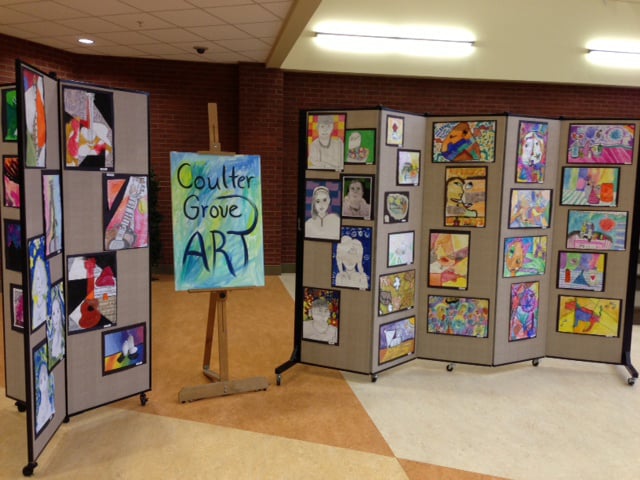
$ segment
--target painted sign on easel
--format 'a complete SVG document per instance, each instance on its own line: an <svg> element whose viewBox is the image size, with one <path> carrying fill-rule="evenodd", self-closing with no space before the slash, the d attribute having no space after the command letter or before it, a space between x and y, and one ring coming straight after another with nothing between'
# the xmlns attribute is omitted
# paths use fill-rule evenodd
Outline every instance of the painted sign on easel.
<svg viewBox="0 0 640 480"><path fill-rule="evenodd" d="M261 190L260 159L259 155L219 155L177 152L171 152L171 179L175 290L220 289L239 287L264 286L264 265Z"/></svg>

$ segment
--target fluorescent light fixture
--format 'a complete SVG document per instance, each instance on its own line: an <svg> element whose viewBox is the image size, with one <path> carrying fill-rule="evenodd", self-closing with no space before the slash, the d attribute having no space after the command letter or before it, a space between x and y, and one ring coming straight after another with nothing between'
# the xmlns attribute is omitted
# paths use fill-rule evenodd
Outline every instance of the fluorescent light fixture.
<svg viewBox="0 0 640 480"><path fill-rule="evenodd" d="M79 37L78 42L85 45L90 45L94 44L94 40L87 38L80 38Z"/></svg>
<svg viewBox="0 0 640 480"><path fill-rule="evenodd" d="M317 31L315 35L315 41L320 47L335 51L363 54L401 54L413 56L425 56L451 58L468 56L473 52L474 42L470 41L413 37L333 33Z"/></svg>
<svg viewBox="0 0 640 480"><path fill-rule="evenodd" d="M589 49L587 52L587 57L590 62L598 65L617 68L626 68L633 69L640 68L640 51L623 51L607 50Z"/></svg>

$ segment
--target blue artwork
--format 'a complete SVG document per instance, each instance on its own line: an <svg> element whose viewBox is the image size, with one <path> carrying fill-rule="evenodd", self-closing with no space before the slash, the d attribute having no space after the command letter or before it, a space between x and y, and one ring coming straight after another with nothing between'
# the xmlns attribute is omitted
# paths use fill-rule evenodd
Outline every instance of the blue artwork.
<svg viewBox="0 0 640 480"><path fill-rule="evenodd" d="M365 290L370 290L371 286L371 268L372 256L371 252L372 244L372 229L368 227L352 227L342 227L340 242L333 244L332 282L332 286L339 287L355 288Z"/></svg>
<svg viewBox="0 0 640 480"><path fill-rule="evenodd" d="M34 331L46 322L48 315L51 284L50 266L45 254L45 237L42 235L28 240L29 278L30 283L31 307L30 311L31 317L31 329Z"/></svg>

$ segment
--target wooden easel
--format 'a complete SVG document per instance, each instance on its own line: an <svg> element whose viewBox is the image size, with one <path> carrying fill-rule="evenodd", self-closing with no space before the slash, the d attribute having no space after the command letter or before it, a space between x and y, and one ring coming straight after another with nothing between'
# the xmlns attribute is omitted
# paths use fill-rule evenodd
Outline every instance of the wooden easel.
<svg viewBox="0 0 640 480"><path fill-rule="evenodd" d="M254 391L266 390L269 384L265 377L256 377L239 380L229 380L226 302L228 295L228 289L209 290L210 295L203 364L203 374L212 381L212 383L182 388L179 394L179 401L183 403L208 398ZM217 103L208 103L210 151L198 152L204 154L227 155L235 155L231 152L222 152L219 141L217 107ZM219 374L210 369L211 356L213 349L214 331L217 316L218 318L218 333L217 337L219 361ZM194 291L189 293L203 292L203 290Z"/></svg>

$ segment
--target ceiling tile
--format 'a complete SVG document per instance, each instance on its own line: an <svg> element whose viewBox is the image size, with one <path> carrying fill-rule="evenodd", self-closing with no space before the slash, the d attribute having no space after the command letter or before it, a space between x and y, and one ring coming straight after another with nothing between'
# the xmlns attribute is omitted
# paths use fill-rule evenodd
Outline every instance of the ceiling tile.
<svg viewBox="0 0 640 480"><path fill-rule="evenodd" d="M173 54L184 53L183 50L176 47L172 45L163 43L153 43L155 44L141 45L137 45L135 48L145 53L156 55L166 55Z"/></svg>
<svg viewBox="0 0 640 480"><path fill-rule="evenodd" d="M33 38L36 34L32 33L20 28L8 25L0 25L0 33L10 36L23 39L28 39Z"/></svg>
<svg viewBox="0 0 640 480"><path fill-rule="evenodd" d="M34 18L40 18L49 20L55 20L69 18L80 17L84 15L76 10L52 1L41 1L37 2L31 2L22 4L12 5L11 8L17 11L30 15Z"/></svg>
<svg viewBox="0 0 640 480"><path fill-rule="evenodd" d="M33 21L34 20L33 16L8 8L0 7L0 25Z"/></svg>
<svg viewBox="0 0 640 480"><path fill-rule="evenodd" d="M251 5L255 3L251 0L190 0L190 3L198 7L203 8L208 7L231 6L237 6L242 4Z"/></svg>
<svg viewBox="0 0 640 480"><path fill-rule="evenodd" d="M151 14L140 12L142 13L132 14L110 15L104 17L104 19L126 28L134 30L144 30L164 28L171 27L171 24Z"/></svg>
<svg viewBox="0 0 640 480"><path fill-rule="evenodd" d="M100 33L100 37L108 40L117 44L126 45L133 45L148 44L157 41L146 35L142 32L135 32L121 31L119 32L104 32Z"/></svg>
<svg viewBox="0 0 640 480"><path fill-rule="evenodd" d="M170 28L168 29L149 30L144 32L146 36L147 35L159 41L168 43L175 42L195 41L202 40L202 37L195 34L186 30L175 28Z"/></svg>
<svg viewBox="0 0 640 480"><path fill-rule="evenodd" d="M19 24L20 28L30 32L32 32L41 36L46 32L46 36L50 36L71 35L81 33L81 31L54 22L42 21Z"/></svg>
<svg viewBox="0 0 640 480"><path fill-rule="evenodd" d="M261 2L263 7L268 10L275 15L282 19L286 18L287 15L293 4L293 1L280 1L276 2L270 3L265 2Z"/></svg>
<svg viewBox="0 0 640 480"><path fill-rule="evenodd" d="M115 15L119 14L132 13L138 10L118 0L55 0L59 3L80 12L97 17L101 17L105 15Z"/></svg>
<svg viewBox="0 0 640 480"><path fill-rule="evenodd" d="M237 27L242 30L254 37L263 38L272 38L276 37L279 31L282 23L278 21L276 22L266 22L258 23L242 24L238 24Z"/></svg>
<svg viewBox="0 0 640 480"><path fill-rule="evenodd" d="M140 10L150 12L187 9L193 6L192 5L182 0L125 0L126 3Z"/></svg>
<svg viewBox="0 0 640 480"><path fill-rule="evenodd" d="M209 40L234 39L242 39L251 38L248 34L231 25L219 25L221 26L199 27L188 28L188 30Z"/></svg>
<svg viewBox="0 0 640 480"><path fill-rule="evenodd" d="M228 52L229 50L221 46L214 42L206 41L199 41L197 44L198 47L203 47L207 49L205 54L209 54L213 52ZM186 52L194 52L194 42L177 42L173 44Z"/></svg>
<svg viewBox="0 0 640 480"><path fill-rule="evenodd" d="M166 12L155 12L154 15L174 25L182 27L204 26L224 24L224 22L201 9L189 9Z"/></svg>
<svg viewBox="0 0 640 480"><path fill-rule="evenodd" d="M278 20L278 18L263 7L253 4L255 5L247 5L227 7L206 8L207 11L212 14L231 24L242 23L252 23Z"/></svg>
<svg viewBox="0 0 640 480"><path fill-rule="evenodd" d="M251 39L225 40L218 40L217 43L221 45L230 50L236 51L247 50L257 50L270 47L258 39L249 38Z"/></svg>
<svg viewBox="0 0 640 480"><path fill-rule="evenodd" d="M58 21L59 24L84 32L88 34L95 33L111 32L122 31L122 27L113 23L101 19L96 17L84 17L75 19L63 20Z"/></svg>

